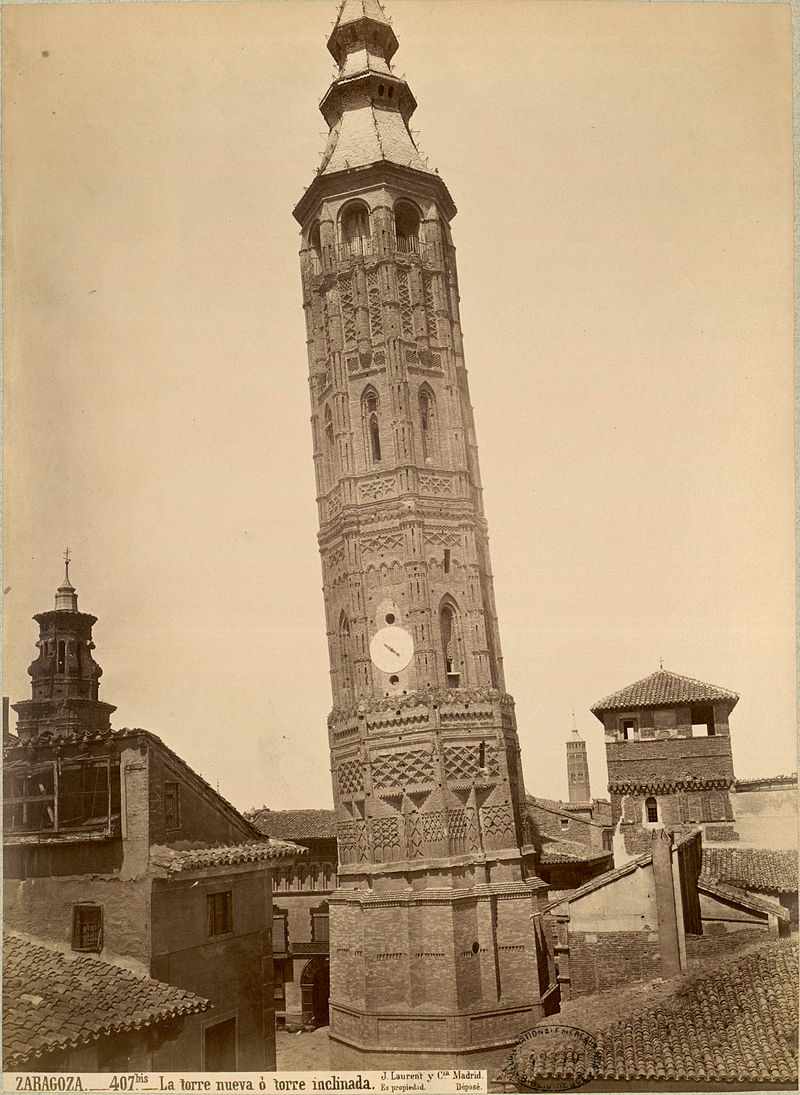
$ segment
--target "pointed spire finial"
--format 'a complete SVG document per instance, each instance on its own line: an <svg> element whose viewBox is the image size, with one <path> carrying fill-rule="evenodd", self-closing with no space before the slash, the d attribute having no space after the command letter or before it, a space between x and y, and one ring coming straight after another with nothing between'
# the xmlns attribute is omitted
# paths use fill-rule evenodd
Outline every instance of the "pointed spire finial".
<svg viewBox="0 0 800 1095"><path fill-rule="evenodd" d="M57 610L78 611L77 600L77 595L70 581L69 572L69 564L71 560L71 553L68 547L64 551L63 556L65 567L65 574L63 584L57 589L55 600L55 607Z"/></svg>

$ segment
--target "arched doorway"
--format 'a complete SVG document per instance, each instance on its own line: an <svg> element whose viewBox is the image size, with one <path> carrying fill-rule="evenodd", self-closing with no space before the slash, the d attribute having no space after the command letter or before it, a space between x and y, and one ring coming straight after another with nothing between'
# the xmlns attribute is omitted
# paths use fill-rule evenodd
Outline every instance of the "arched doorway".
<svg viewBox="0 0 800 1095"><path fill-rule="evenodd" d="M309 961L304 968L301 977L301 983L303 1018L304 1025L323 1026L329 1023L329 996L330 986L329 959L325 956L317 956Z"/></svg>

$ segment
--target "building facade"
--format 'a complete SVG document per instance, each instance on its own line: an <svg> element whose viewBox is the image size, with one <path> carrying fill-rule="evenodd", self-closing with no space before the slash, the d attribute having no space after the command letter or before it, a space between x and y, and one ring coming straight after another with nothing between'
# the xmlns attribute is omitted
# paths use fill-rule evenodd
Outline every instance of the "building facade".
<svg viewBox="0 0 800 1095"><path fill-rule="evenodd" d="M333 810L318 809L275 811L263 807L248 814L249 819L265 836L293 842L308 850L308 857L280 867L273 874L273 944L276 1023L291 1032L327 1024L329 1020L330 967L329 962L329 898L338 885L338 869L335 814Z"/></svg>
<svg viewBox="0 0 800 1095"><path fill-rule="evenodd" d="M505 690L473 420L462 347L455 254L449 224L456 210L445 184L420 155L408 127L416 102L407 84L390 66L398 42L379 0L343 0L328 45L340 71L320 104L330 133L320 170L293 212L301 227L301 266L310 376L311 418L320 525L319 535L333 699L329 733L339 852L339 888L330 896L332 1053L336 1067L381 1057L384 1062L453 1061L505 1045L546 1010L551 978L539 959L531 921L545 888L536 876L512 700Z"/></svg>
<svg viewBox="0 0 800 1095"><path fill-rule="evenodd" d="M271 933L271 867L292 862L304 849L266 838L155 735L143 730L111 730L109 718L114 708L96 697L100 670L91 653L94 617L78 611L76 593L67 576L56 596L56 609L34 617L40 625L39 654L31 666L32 698L14 705L19 715L17 733L4 739L3 925L71 955L85 954L196 995L211 1007L191 1010L170 1038L129 1048L134 1057L114 1060L115 1069L140 1061L144 1049L152 1069L256 1070L275 1066ZM129 1043L113 1042L120 1051Z"/></svg>

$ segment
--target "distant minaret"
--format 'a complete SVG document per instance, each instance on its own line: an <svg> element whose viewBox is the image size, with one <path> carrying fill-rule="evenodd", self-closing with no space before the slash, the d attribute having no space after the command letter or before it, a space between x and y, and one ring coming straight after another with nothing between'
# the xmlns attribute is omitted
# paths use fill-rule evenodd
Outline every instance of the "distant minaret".
<svg viewBox="0 0 800 1095"><path fill-rule="evenodd" d="M576 721L573 715L573 725L571 733L566 742L568 790L568 802L573 803L591 801L590 781L586 745L579 733Z"/></svg>

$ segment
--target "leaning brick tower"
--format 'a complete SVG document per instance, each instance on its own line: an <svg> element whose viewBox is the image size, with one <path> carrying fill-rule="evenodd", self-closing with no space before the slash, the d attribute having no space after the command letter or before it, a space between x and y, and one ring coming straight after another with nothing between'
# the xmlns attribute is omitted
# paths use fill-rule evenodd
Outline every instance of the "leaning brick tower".
<svg viewBox="0 0 800 1095"><path fill-rule="evenodd" d="M449 225L456 209L445 184L420 155L407 125L417 104L406 82L391 70L398 40L378 0L343 0L327 46L340 69L319 107L331 131L321 166L293 213L301 226L301 266L310 376L311 417L320 525L319 535L333 698L329 735L340 863L339 888L330 899L332 1060L335 1067L489 1060L549 1008L552 976L541 953L537 910L546 888L535 873L512 698L505 691L473 419L462 348L455 255Z"/></svg>

